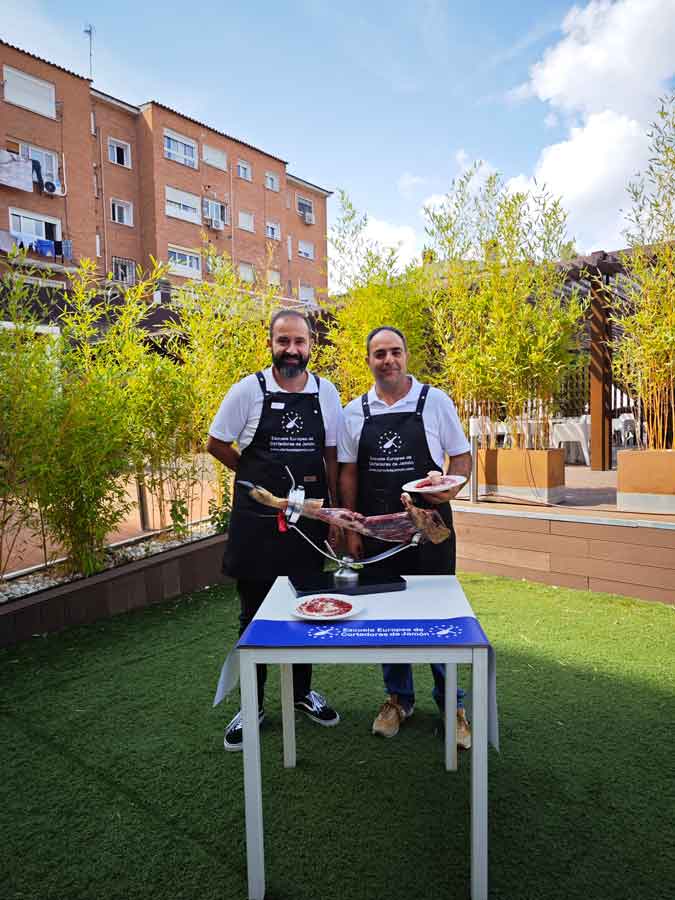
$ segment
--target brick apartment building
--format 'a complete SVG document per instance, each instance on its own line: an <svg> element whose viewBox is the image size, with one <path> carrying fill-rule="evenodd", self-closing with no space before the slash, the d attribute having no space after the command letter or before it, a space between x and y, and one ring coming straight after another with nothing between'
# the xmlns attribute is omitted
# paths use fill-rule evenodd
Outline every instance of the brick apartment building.
<svg viewBox="0 0 675 900"><path fill-rule="evenodd" d="M287 162L153 101L137 107L96 90L89 80L0 40L0 262L14 243L28 248L31 265L53 271L52 279L66 280L82 257L95 260L101 275L110 272L119 283L133 283L137 264L147 269L151 256L169 264L170 280L178 285L188 278L210 278L200 251L203 231L218 253L228 252L244 281L276 284L281 295L311 304L326 290L326 200L332 193L287 172Z"/></svg>

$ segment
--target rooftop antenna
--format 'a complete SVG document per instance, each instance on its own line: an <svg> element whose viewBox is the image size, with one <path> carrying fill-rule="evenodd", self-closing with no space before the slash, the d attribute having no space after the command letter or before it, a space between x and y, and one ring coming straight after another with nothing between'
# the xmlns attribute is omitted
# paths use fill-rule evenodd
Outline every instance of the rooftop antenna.
<svg viewBox="0 0 675 900"><path fill-rule="evenodd" d="M89 40L89 77L93 82L93 38L95 31L94 25L90 23L84 28L83 33L88 36Z"/></svg>

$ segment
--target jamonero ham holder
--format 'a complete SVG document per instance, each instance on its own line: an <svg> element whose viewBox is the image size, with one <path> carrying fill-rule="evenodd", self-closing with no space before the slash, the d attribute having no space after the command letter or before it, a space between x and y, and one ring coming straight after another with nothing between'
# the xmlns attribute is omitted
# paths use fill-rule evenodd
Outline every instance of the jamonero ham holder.
<svg viewBox="0 0 675 900"><path fill-rule="evenodd" d="M329 590L351 595L404 590L407 584L401 576L371 575L363 571L367 565L387 558L426 541L440 543L449 537L449 530L436 510L416 507L409 494L404 492L401 497L404 508L403 512L377 516L364 516L348 509L324 507L322 499L305 498L304 486L297 486L290 470L286 467L292 486L286 498L276 497L264 488L245 481L237 481L238 485L248 490L249 496L260 504L277 510L277 522L280 533L292 529L298 533L320 553L338 565L335 571L299 577L290 576L289 580L297 597ZM301 517L311 518L394 544L390 549L366 559L355 560L347 555L337 556L327 542L324 549L316 545L296 524Z"/></svg>

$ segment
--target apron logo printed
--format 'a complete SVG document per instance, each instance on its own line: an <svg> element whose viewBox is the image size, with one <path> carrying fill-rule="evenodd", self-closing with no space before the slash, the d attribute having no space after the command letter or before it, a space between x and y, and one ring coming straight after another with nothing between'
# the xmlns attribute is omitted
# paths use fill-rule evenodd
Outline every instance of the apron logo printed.
<svg viewBox="0 0 675 900"><path fill-rule="evenodd" d="M378 441L378 449L382 452L388 455L392 455L400 451L403 445L402 437L397 432L391 431L385 431L380 437Z"/></svg>
<svg viewBox="0 0 675 900"><path fill-rule="evenodd" d="M303 418L299 413L287 412L281 417L281 426L284 432L296 433L302 431L304 426Z"/></svg>

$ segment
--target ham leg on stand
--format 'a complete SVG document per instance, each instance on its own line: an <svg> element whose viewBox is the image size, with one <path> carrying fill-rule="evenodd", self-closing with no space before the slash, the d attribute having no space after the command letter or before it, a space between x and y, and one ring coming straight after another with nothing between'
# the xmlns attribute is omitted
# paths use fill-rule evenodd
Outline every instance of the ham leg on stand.
<svg viewBox="0 0 675 900"><path fill-rule="evenodd" d="M302 504L300 515L310 518L317 519L331 525L356 531L363 535L394 543L408 544L415 535L420 535L420 541L430 541L435 544L446 540L451 534L437 510L415 507L408 493L403 493L401 497L405 510L399 513L376 516L364 516L348 509L324 507L321 499L305 499ZM249 488L249 495L263 505L285 512L288 506L288 500L274 496L264 488L243 482L238 483Z"/></svg>

